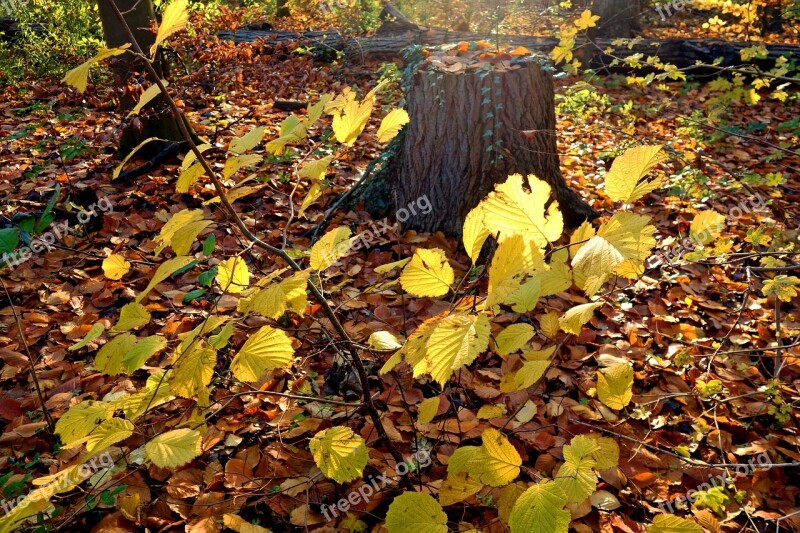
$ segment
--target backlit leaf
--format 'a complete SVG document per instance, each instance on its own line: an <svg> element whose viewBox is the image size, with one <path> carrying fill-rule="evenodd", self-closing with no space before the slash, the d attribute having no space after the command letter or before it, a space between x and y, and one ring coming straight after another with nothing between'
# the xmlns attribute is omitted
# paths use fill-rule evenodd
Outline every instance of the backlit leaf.
<svg viewBox="0 0 800 533"><path fill-rule="evenodd" d="M112 255L103 260L102 267L104 274L108 279L115 280L121 279L130 269L131 265L121 254L112 254Z"/></svg>
<svg viewBox="0 0 800 533"><path fill-rule="evenodd" d="M420 297L433 297L442 296L448 293L454 280L454 272L447 260L445 253L439 249L424 249L418 248L409 262L405 267L400 277L401 287L410 294Z"/></svg>
<svg viewBox="0 0 800 533"><path fill-rule="evenodd" d="M84 347L97 338L105 331L105 326L101 323L95 323L83 339L74 345L70 346L67 351L75 351L79 349Z"/></svg>
<svg viewBox="0 0 800 533"><path fill-rule="evenodd" d="M176 468L190 462L202 452L201 445L202 437L199 431L185 428L166 432L156 436L149 442L144 445L147 456L153 464L161 468Z"/></svg>
<svg viewBox="0 0 800 533"><path fill-rule="evenodd" d="M404 492L393 500L387 511L385 525L389 533L448 533L447 516L438 502L429 494L417 492Z"/></svg>
<svg viewBox="0 0 800 533"><path fill-rule="evenodd" d="M690 238L697 243L701 245L706 245L712 242L718 237L725 225L725 217L713 210L706 210L697 214L692 221L690 228Z"/></svg>
<svg viewBox="0 0 800 533"><path fill-rule="evenodd" d="M377 132L377 136L378 142L383 143L388 142L397 135L403 126L409 122L409 115L403 108L395 108L388 113L383 119Z"/></svg>
<svg viewBox="0 0 800 533"><path fill-rule="evenodd" d="M226 261L219 264L217 274L217 281L222 289L226 292L234 294L242 292L249 286L250 274L246 263L243 258L237 256L230 258Z"/></svg>
<svg viewBox="0 0 800 533"><path fill-rule="evenodd" d="M159 86L154 83L144 91L140 97L138 102L128 115L128 117L138 114L144 107L161 93ZM161 80L162 83L166 88L170 83L166 80Z"/></svg>
<svg viewBox="0 0 800 533"><path fill-rule="evenodd" d="M640 181L654 166L663 161L664 157L661 146L655 145L644 145L631 148L615 159L605 179L605 188L608 195L613 201L622 201L630 204L648 193L662 186L666 181L662 178L658 178L651 181Z"/></svg>
<svg viewBox="0 0 800 533"><path fill-rule="evenodd" d="M165 7L154 44L150 47L150 55L153 57L157 49L160 44L171 35L184 29L188 21L188 0L173 0Z"/></svg>
<svg viewBox="0 0 800 533"><path fill-rule="evenodd" d="M474 265L475 264L485 241L491 234L485 226L483 222L483 212L480 205L470 211L465 219L463 227L462 238L463 243L466 250Z"/></svg>
<svg viewBox="0 0 800 533"><path fill-rule="evenodd" d="M317 242L312 247L310 253L310 265L313 270L324 270L336 263L337 260L349 252L352 244L350 239L351 231L348 227L340 226L329 231Z"/></svg>
<svg viewBox="0 0 800 533"><path fill-rule="evenodd" d="M417 422L421 424L426 424L431 422L438 412L440 404L440 397L438 396L437 396L423 400L417 407L418 417Z"/></svg>
<svg viewBox="0 0 800 533"><path fill-rule="evenodd" d="M120 317L117 323L110 331L119 332L123 332L140 327L150 322L151 316L143 304L136 302L131 302L123 306L120 312Z"/></svg>
<svg viewBox="0 0 800 533"><path fill-rule="evenodd" d="M552 480L543 480L526 490L516 501L511 511L508 522L512 533L567 533L570 521L570 512L564 508L568 499L562 488Z"/></svg>
<svg viewBox="0 0 800 533"><path fill-rule="evenodd" d="M290 338L281 330L275 329L269 326L263 326L254 334L249 337L231 363L230 368L236 378L248 382L253 382L258 380L269 370L288 367L291 363L294 352Z"/></svg>
<svg viewBox="0 0 800 533"><path fill-rule="evenodd" d="M696 522L679 517L672 514L659 514L655 516L651 525L647 527L647 533L703 533L703 528Z"/></svg>
<svg viewBox="0 0 800 533"><path fill-rule="evenodd" d="M256 147L262 140L266 132L266 128L262 126L255 128L243 136L234 138L230 142L228 150L229 153L242 154Z"/></svg>
<svg viewBox="0 0 800 533"><path fill-rule="evenodd" d="M497 345L497 354L503 356L508 355L521 349L532 339L535 334L535 330L531 325L524 323L517 323L510 325L497 335L495 340Z"/></svg>
<svg viewBox="0 0 800 533"><path fill-rule="evenodd" d="M559 324L562 330L567 333L580 334L582 328L593 316L594 310L602 306L604 302L593 302L574 306L564 313L559 319Z"/></svg>
<svg viewBox="0 0 800 533"><path fill-rule="evenodd" d="M168 277L177 271L185 267L194 261L193 257L183 256L177 256L162 263L157 269L146 289L136 296L135 302L139 302L156 286Z"/></svg>
<svg viewBox="0 0 800 533"><path fill-rule="evenodd" d="M612 409L623 409L629 403L632 398L633 374L633 368L627 363L619 363L598 372L597 379L597 389L598 397L602 403Z"/></svg>
<svg viewBox="0 0 800 533"><path fill-rule="evenodd" d="M361 476L368 459L368 450L364 440L349 428L344 426L335 426L317 433L310 441L309 447L314 457L315 463L325 476L340 483L351 481Z"/></svg>

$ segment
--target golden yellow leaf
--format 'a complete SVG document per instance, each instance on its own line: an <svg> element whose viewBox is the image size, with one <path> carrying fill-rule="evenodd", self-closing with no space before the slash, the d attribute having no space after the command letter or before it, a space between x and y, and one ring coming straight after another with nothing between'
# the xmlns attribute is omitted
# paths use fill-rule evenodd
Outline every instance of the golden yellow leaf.
<svg viewBox="0 0 800 533"><path fill-rule="evenodd" d="M114 254L103 260L102 268L105 275L108 279L115 280L121 279L130 269L131 265L121 254Z"/></svg>
<svg viewBox="0 0 800 533"><path fill-rule="evenodd" d="M424 249L418 248L409 262L405 267L400 277L401 287L410 294L420 297L431 297L442 296L448 293L454 280L454 272L447 260L445 253L439 249Z"/></svg>

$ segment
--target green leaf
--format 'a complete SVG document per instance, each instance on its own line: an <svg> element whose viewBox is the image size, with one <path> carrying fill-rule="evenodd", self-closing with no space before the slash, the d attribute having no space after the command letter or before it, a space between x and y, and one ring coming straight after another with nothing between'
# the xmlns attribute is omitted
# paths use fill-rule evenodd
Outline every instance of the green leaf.
<svg viewBox="0 0 800 533"><path fill-rule="evenodd" d="M68 348L68 351L75 351L80 349L84 347L97 338L105 331L105 326L101 323L95 323L83 339L74 345Z"/></svg>
<svg viewBox="0 0 800 533"><path fill-rule="evenodd" d="M216 242L216 237L214 233L210 233L206 238L203 244L203 255L207 257L211 256L215 250Z"/></svg>
<svg viewBox="0 0 800 533"><path fill-rule="evenodd" d="M361 476L368 460L368 450L364 440L349 428L344 426L336 426L317 433L310 441L309 446L318 467L325 476L340 483L351 481Z"/></svg>
<svg viewBox="0 0 800 533"><path fill-rule="evenodd" d="M122 307L120 313L120 317L116 325L112 329L113 332L123 332L140 327L150 322L151 318L151 314L147 310L144 305L137 302L131 302Z"/></svg>
<svg viewBox="0 0 800 533"><path fill-rule="evenodd" d="M20 238L18 230L14 228L6 228L4 229L0 229L0 253L10 253L14 251L19 243Z"/></svg>
<svg viewBox="0 0 800 533"><path fill-rule="evenodd" d="M439 503L430 494L415 492L405 492L395 498L389 507L386 517L385 526L389 533L445 533L449 531L447 525L447 516Z"/></svg>
<svg viewBox="0 0 800 533"><path fill-rule="evenodd" d="M568 499L562 488L555 482L551 480L543 480L526 490L516 501L509 516L509 526L512 533L567 533L571 516L569 511L564 508L567 503Z"/></svg>

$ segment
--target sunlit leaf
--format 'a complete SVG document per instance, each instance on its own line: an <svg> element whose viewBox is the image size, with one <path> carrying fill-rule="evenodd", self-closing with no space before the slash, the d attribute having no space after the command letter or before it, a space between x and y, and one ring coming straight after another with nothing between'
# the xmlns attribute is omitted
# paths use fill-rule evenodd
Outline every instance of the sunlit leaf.
<svg viewBox="0 0 800 533"><path fill-rule="evenodd" d="M131 302L123 306L120 312L120 317L117 324L110 330L116 332L123 332L140 327L150 322L151 316L143 304L136 302Z"/></svg>
<svg viewBox="0 0 800 533"><path fill-rule="evenodd" d="M138 114L148 103L161 94L159 86L154 83L143 92L138 102L128 115L128 117ZM161 80L162 83L166 88L170 83L166 80Z"/></svg>
<svg viewBox="0 0 800 533"><path fill-rule="evenodd" d="M144 445L147 456L153 464L161 468L176 468L189 462L200 455L202 438L200 431L184 428L166 432L158 435Z"/></svg>
<svg viewBox="0 0 800 533"><path fill-rule="evenodd" d="M572 307L563 314L559 319L559 324L562 330L567 333L580 334L582 328L593 316L594 310L602 306L604 302L593 302Z"/></svg>
<svg viewBox="0 0 800 533"><path fill-rule="evenodd" d="M409 122L409 115L403 108L395 108L388 113L382 121L377 133L378 142L383 143L387 142L396 136L404 125Z"/></svg>
<svg viewBox="0 0 800 533"><path fill-rule="evenodd" d="M552 480L543 480L526 490L516 501L511 511L508 522L512 533L567 533L570 521L570 512L564 508L568 499L562 488Z"/></svg>
<svg viewBox="0 0 800 533"><path fill-rule="evenodd" d="M418 248L415 252L410 261L405 267L400 277L400 282L403 289L414 296L423 297L431 297L442 296L448 293L454 280L454 272L447 260L445 253L439 249L424 249Z"/></svg>
<svg viewBox="0 0 800 533"><path fill-rule="evenodd" d="M313 270L324 270L336 263L337 260L347 254L350 250L352 243L350 239L351 231L348 227L340 226L329 231L317 242L312 247L310 253L310 265Z"/></svg>
<svg viewBox="0 0 800 533"><path fill-rule="evenodd" d="M104 274L108 279L115 280L120 280L130 269L131 265L121 254L112 254L103 261L102 267Z"/></svg>
<svg viewBox="0 0 800 533"><path fill-rule="evenodd" d="M250 280L250 273L244 259L240 257L232 257L218 265L217 276L217 281L222 289L227 292L234 294L244 291L249 286Z"/></svg>
<svg viewBox="0 0 800 533"><path fill-rule="evenodd" d="M438 502L429 494L417 492L404 492L393 500L387 511L385 525L389 533L448 533L447 516Z"/></svg>
<svg viewBox="0 0 800 533"><path fill-rule="evenodd" d="M368 460L368 451L364 439L353 432L350 428L343 426L335 426L317 433L311 440L309 446L317 466L325 476L340 483L351 481L361 476Z"/></svg>
<svg viewBox="0 0 800 533"><path fill-rule="evenodd" d="M164 9L154 44L150 47L150 55L154 56L157 49L160 44L171 35L184 29L188 21L188 0L172 0Z"/></svg>
<svg viewBox="0 0 800 533"><path fill-rule="evenodd" d="M627 363L619 363L598 372L597 379L597 389L598 397L602 403L610 408L618 410L626 407L632 398L633 374L633 368Z"/></svg>
<svg viewBox="0 0 800 533"><path fill-rule="evenodd" d="M243 136L234 138L230 142L228 150L229 153L242 154L256 147L262 140L266 132L266 128L262 126L255 128Z"/></svg>
<svg viewBox="0 0 800 533"><path fill-rule="evenodd" d="M281 330L275 329L269 326L263 326L254 334L249 337L231 363L230 368L236 378L248 382L253 382L258 380L269 370L288 367L291 363L294 352L290 338Z"/></svg>
<svg viewBox="0 0 800 533"><path fill-rule="evenodd" d="M631 203L665 184L665 178L659 178L649 181L640 181L654 166L664 160L664 156L661 145L641 145L627 150L615 159L605 179L605 188L608 195L613 201L622 201L626 203Z"/></svg>

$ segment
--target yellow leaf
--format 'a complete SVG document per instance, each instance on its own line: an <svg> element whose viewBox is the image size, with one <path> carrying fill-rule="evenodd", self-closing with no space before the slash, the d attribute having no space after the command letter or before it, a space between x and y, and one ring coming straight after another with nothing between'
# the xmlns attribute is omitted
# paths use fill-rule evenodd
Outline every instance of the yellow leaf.
<svg viewBox="0 0 800 533"><path fill-rule="evenodd" d="M502 241L495 252L489 271L488 297L486 303L487 308L506 302L518 289L524 276L529 273L528 269L526 263L524 255L521 251L525 248L525 241L521 235L515 235ZM543 266L543 259L539 253L540 262Z"/></svg>
<svg viewBox="0 0 800 533"><path fill-rule="evenodd" d="M703 528L695 522L670 514L659 514L655 516L651 525L647 527L647 533L703 533Z"/></svg>
<svg viewBox="0 0 800 533"><path fill-rule="evenodd" d="M368 340L368 345L373 349L377 351L393 351L402 348L402 345L394 335L386 331L378 331L371 334Z"/></svg>
<svg viewBox="0 0 800 533"><path fill-rule="evenodd" d="M497 345L497 351L498 355L505 356L517 351L521 349L532 339L535 334L535 330L531 325L524 323L518 323L510 325L497 335L495 340Z"/></svg>
<svg viewBox="0 0 800 533"><path fill-rule="evenodd" d="M245 260L241 257L235 256L218 265L216 279L223 291L235 294L243 292L249 286L250 274Z"/></svg>
<svg viewBox="0 0 800 533"><path fill-rule="evenodd" d="M494 418L498 418L504 416L507 412L505 405L501 404L496 405L485 405L481 407L476 415L478 419L482 419L489 420Z"/></svg>
<svg viewBox="0 0 800 533"><path fill-rule="evenodd" d="M182 171L175 185L176 192L181 193L188 193L190 186L194 184L205 172L203 167L200 163L196 163Z"/></svg>
<svg viewBox="0 0 800 533"><path fill-rule="evenodd" d="M176 468L190 462L201 453L202 436L198 431L186 428L166 432L156 436L149 442L144 445L147 456L154 465L161 468Z"/></svg>
<svg viewBox="0 0 800 533"><path fill-rule="evenodd" d="M291 363L294 352L290 338L281 330L275 329L269 326L263 326L254 334L249 337L231 363L230 368L236 378L248 382L254 382L261 378L267 371L279 368L288 367Z"/></svg>
<svg viewBox="0 0 800 533"><path fill-rule="evenodd" d="M144 325L150 322L152 316L142 304L135 302L131 302L122 307L120 311L120 317L117 324L110 330L116 332L124 332Z"/></svg>
<svg viewBox="0 0 800 533"><path fill-rule="evenodd" d="M296 273L282 281L271 285L265 289L261 289L245 298L239 300L238 310L245 314L255 312L269 318L276 319L280 317L288 310L302 314L307 304L307 296L306 287L310 272L304 271Z"/></svg>
<svg viewBox="0 0 800 533"><path fill-rule="evenodd" d="M451 285L454 281L454 272L448 262L444 252L439 249L417 249L411 260L405 267L400 277L401 287L410 294L420 297L433 297L442 296L448 293Z"/></svg>
<svg viewBox="0 0 800 533"><path fill-rule="evenodd" d="M325 476L340 483L351 481L361 476L368 459L368 450L364 440L349 428L344 426L335 426L317 433L311 440L309 446L317 466Z"/></svg>
<svg viewBox="0 0 800 533"><path fill-rule="evenodd" d="M169 376L170 390L176 395L186 398L193 398L210 384L217 359L215 350L194 345L198 347L184 354L178 360Z"/></svg>
<svg viewBox="0 0 800 533"><path fill-rule="evenodd" d="M544 374L550 366L552 356L555 351L555 345L545 350L524 352L523 356L526 360L521 368L514 373L514 382L515 390L523 390L534 385Z"/></svg>
<svg viewBox="0 0 800 533"><path fill-rule="evenodd" d="M194 151L190 150L185 156L181 164L181 169L184 170L186 169L196 161L198 161ZM214 147L211 143L205 143L197 146L197 151L201 153L201 154L210 149Z"/></svg>
<svg viewBox="0 0 800 533"><path fill-rule="evenodd" d="M155 250L157 256L165 247L169 245L179 230L195 222L199 222L203 221L203 211L200 209L191 210L185 209L171 216L161 229L156 239L159 244ZM185 255L188 251L179 252L175 250L177 255Z"/></svg>
<svg viewBox="0 0 800 533"><path fill-rule="evenodd" d="M504 183L496 185L494 190L480 205L484 213L484 223L488 230L501 241L516 235L521 235L527 240L532 239L540 249L561 237L563 230L563 218L557 202L553 201L545 212L545 204L549 201L551 189L548 184L532 175L528 176L529 193L523 190L523 180L522 175L516 174L509 177Z"/></svg>
<svg viewBox="0 0 800 533"><path fill-rule="evenodd" d="M616 441L609 437L605 437L595 434L590 434L589 437L595 440L597 446L597 450L591 454L596 462L595 468L599 471L604 470L618 466L620 450Z"/></svg>
<svg viewBox="0 0 800 533"><path fill-rule="evenodd" d="M405 492L395 498L389 507L386 517L385 526L389 533L448 533L447 516L438 502L430 494L415 492Z"/></svg>
<svg viewBox="0 0 800 533"><path fill-rule="evenodd" d="M597 386L598 399L610 408L616 410L623 409L629 403L632 398L633 374L633 368L627 363L620 363L600 371L597 376L598 381Z"/></svg>
<svg viewBox="0 0 800 533"><path fill-rule="evenodd" d="M403 108L395 108L388 113L382 121L377 133L378 142L383 143L388 142L397 135L402 127L409 122L409 115Z"/></svg>
<svg viewBox="0 0 800 533"><path fill-rule="evenodd" d="M101 323L95 323L83 339L74 345L69 347L67 351L75 351L79 349L84 347L97 338L105 331L105 326Z"/></svg>
<svg viewBox="0 0 800 533"><path fill-rule="evenodd" d="M124 333L117 336L102 346L95 357L94 365L97 370L109 375L117 375L122 371L124 358L131 349L135 346L137 341L135 336L129 333Z"/></svg>
<svg viewBox="0 0 800 533"><path fill-rule="evenodd" d="M86 400L74 405L65 413L60 417L56 423L56 432L60 437L65 446L70 446L77 441L81 440L97 427L98 424L112 416L114 412L114 408L110 403L91 400Z"/></svg>
<svg viewBox="0 0 800 533"><path fill-rule="evenodd" d="M314 182L311 186L308 191L300 207L298 212L298 216L302 216L305 212L316 200L322 196L323 187L320 183Z"/></svg>
<svg viewBox="0 0 800 533"><path fill-rule="evenodd" d="M121 279L130 269L131 265L121 254L113 254L105 259L102 264L102 268L105 275L108 279L115 280Z"/></svg>
<svg viewBox="0 0 800 533"><path fill-rule="evenodd" d="M555 311L551 311L540 316L539 323L541 331L550 339L552 339L556 337L560 329L558 313Z"/></svg>
<svg viewBox="0 0 800 533"><path fill-rule="evenodd" d="M178 256L164 262L159 266L150 282L143 292L138 295L135 300L136 302L140 302L153 288L175 272L185 267L195 260L191 257L185 256Z"/></svg>
<svg viewBox="0 0 800 533"><path fill-rule="evenodd" d="M506 524L508 524L510 515L515 504L518 499L527 489L527 484L520 482L515 482L501 489L500 495L497 499L497 507L500 520Z"/></svg>
<svg viewBox="0 0 800 533"><path fill-rule="evenodd" d="M713 210L707 210L697 214L692 221L690 228L690 238L700 245L706 245L714 241L720 234L725 225L725 217Z"/></svg>
<svg viewBox="0 0 800 533"><path fill-rule="evenodd" d="M226 160L222 173L224 179L228 179L241 169L241 168L254 166L262 161L263 157L258 154L247 154L230 157Z"/></svg>
<svg viewBox="0 0 800 533"><path fill-rule="evenodd" d="M256 147L262 140L266 131L265 127L261 126L255 128L242 137L233 138L229 144L228 153L242 154Z"/></svg>
<svg viewBox="0 0 800 533"><path fill-rule="evenodd" d="M595 27L597 22L601 17L593 15L590 10L584 10L581 15L580 18L575 21L574 24L579 30L585 30L591 27Z"/></svg>
<svg viewBox="0 0 800 533"><path fill-rule="evenodd" d="M764 280L763 287L763 291L765 296L773 295L781 301L786 302L790 302L798 293L798 288L800 288L800 278L794 276L778 275L773 279Z"/></svg>
<svg viewBox="0 0 800 533"><path fill-rule="evenodd" d="M465 365L469 365L488 347L489 333L489 323L486 315L460 315L456 314L439 319L437 318L424 322L409 339L404 347L394 355L400 357L404 356L412 367L414 377L428 374L443 387L455 371Z"/></svg>
<svg viewBox="0 0 800 533"><path fill-rule="evenodd" d="M329 231L316 243L312 247L310 253L310 265L313 270L324 270L335 264L338 260L349 252L352 244L350 237L351 233L350 229L344 226L340 226Z"/></svg>
<svg viewBox="0 0 800 533"><path fill-rule="evenodd" d="M364 129L370 117L375 99L366 98L360 103L356 100L354 92L347 92L342 107L333 113L332 128L337 141L348 146L352 146Z"/></svg>
<svg viewBox="0 0 800 533"><path fill-rule="evenodd" d="M156 353L164 349L167 344L166 338L162 336L156 335L136 340L136 344L123 356L122 365L127 373L131 374L142 367L146 361Z"/></svg>
<svg viewBox="0 0 800 533"><path fill-rule="evenodd" d="M621 211L615 214L599 228L597 235L605 239L626 259L614 269L614 273L630 279L636 278L644 272L644 264L655 244L655 227L647 224L649 217Z"/></svg>
<svg viewBox="0 0 800 533"><path fill-rule="evenodd" d="M658 145L644 145L631 148L615 159L605 179L605 188L609 198L615 201L622 201L630 204L648 193L662 186L665 182L664 178L641 182L639 181L655 166L666 158L662 152L662 147Z"/></svg>
<svg viewBox="0 0 800 533"><path fill-rule="evenodd" d="M463 243L466 250L474 265L475 264L485 241L490 235L489 231L485 226L483 222L483 212L479 205L469 212L464 222L462 237Z"/></svg>
<svg viewBox="0 0 800 533"><path fill-rule="evenodd" d="M93 431L86 438L86 447L87 451L90 455L95 453L104 451L109 447L130 437L134 431L134 425L128 420L120 418L111 418L104 421Z"/></svg>
<svg viewBox="0 0 800 533"><path fill-rule="evenodd" d="M375 273L384 274L391 272L394 268L402 268L411 261L411 258L404 258L404 259L385 264L374 268Z"/></svg>
<svg viewBox="0 0 800 533"><path fill-rule="evenodd" d="M64 83L74 87L81 93L86 90L88 83L88 77L91 66L98 62L110 57L123 54L131 44L126 44L121 47L108 49L102 47L94 57L67 72L63 80Z"/></svg>
<svg viewBox="0 0 800 533"><path fill-rule="evenodd" d="M157 49L160 44L171 35L184 29L188 21L188 0L172 0L164 10L154 44L150 47L150 55L154 56Z"/></svg>
<svg viewBox="0 0 800 533"><path fill-rule="evenodd" d="M333 160L334 156L332 153L331 155L310 162L304 165L302 169L298 172L298 177L303 178L307 178L313 181L320 181L324 178L328 168Z"/></svg>
<svg viewBox="0 0 800 533"><path fill-rule="evenodd" d="M593 316L594 310L602 306L604 302L594 302L575 306L566 311L559 319L560 328L567 333L580 334L582 328Z"/></svg>
<svg viewBox="0 0 800 533"><path fill-rule="evenodd" d="M543 276L548 276L550 271L538 273L520 285L508 296L504 300L505 303L511 306L514 311L518 313L526 313L534 309L541 296L542 288L541 290Z"/></svg>
<svg viewBox="0 0 800 533"><path fill-rule="evenodd" d="M231 513L227 513L223 515L223 525L227 528L239 533L272 533L270 529L257 525L248 522L239 516Z"/></svg>
<svg viewBox="0 0 800 533"><path fill-rule="evenodd" d="M564 508L567 503L568 498L560 486L554 480L544 480L531 487L518 497L511 511L508 522L512 533L567 533L569 528L571 513Z"/></svg>
<svg viewBox="0 0 800 533"><path fill-rule="evenodd" d="M451 505L465 500L471 496L479 492L484 486L482 483L469 477L467 473L463 472L456 474L450 475L445 479L440 488L439 495L439 499L442 506Z"/></svg>
<svg viewBox="0 0 800 533"><path fill-rule="evenodd" d="M137 104L130 112L127 117L138 114L148 103L161 94L159 86L157 84L153 84L143 92ZM164 87L167 87L170 83L166 80L161 80Z"/></svg>
<svg viewBox="0 0 800 533"><path fill-rule="evenodd" d="M559 469L554 477L554 481L563 491L566 495L569 503L580 503L590 496L595 490L598 479L594 469L596 463L592 456L599 446L589 437L579 436L574 438L570 444L564 447L562 452L565 462Z"/></svg>
<svg viewBox="0 0 800 533"><path fill-rule="evenodd" d="M595 229L589 222L585 222L570 236L570 241L569 254L573 258L584 244L595 235Z"/></svg>
<svg viewBox="0 0 800 533"><path fill-rule="evenodd" d="M522 461L517 451L501 433L492 427L482 433L482 447L463 447L465 451L464 456L453 454L448 465L448 475L466 472L470 477L486 485L496 487L508 484L515 479L519 474Z"/></svg>
<svg viewBox="0 0 800 533"><path fill-rule="evenodd" d="M440 404L440 397L438 396L437 396L423 400L417 407L418 416L417 423L424 424L430 423L437 414Z"/></svg>
<svg viewBox="0 0 800 533"><path fill-rule="evenodd" d="M621 252L614 247L609 241L599 236L590 237L588 242L583 245L573 258L572 265L575 270L581 271L583 278L582 288L588 297L594 295L611 276L615 270L625 259Z"/></svg>

